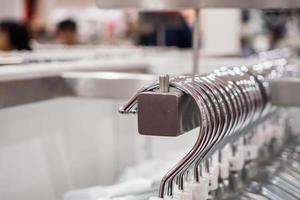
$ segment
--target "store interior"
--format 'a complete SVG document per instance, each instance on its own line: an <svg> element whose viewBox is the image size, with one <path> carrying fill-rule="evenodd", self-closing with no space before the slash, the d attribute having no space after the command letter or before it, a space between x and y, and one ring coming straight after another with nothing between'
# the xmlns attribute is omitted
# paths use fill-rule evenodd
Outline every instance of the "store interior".
<svg viewBox="0 0 300 200"><path fill-rule="evenodd" d="M186 200L300 200L300 112L300 2L291 0L246 1L224 0L123 0L1 0L0 5L0 200L128 200L145 199L158 200L163 199Z"/></svg>

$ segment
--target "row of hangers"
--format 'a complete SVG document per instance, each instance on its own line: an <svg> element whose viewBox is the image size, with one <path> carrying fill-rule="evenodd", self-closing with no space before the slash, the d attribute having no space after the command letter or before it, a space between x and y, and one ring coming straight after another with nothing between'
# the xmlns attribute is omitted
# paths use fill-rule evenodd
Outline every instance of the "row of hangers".
<svg viewBox="0 0 300 200"><path fill-rule="evenodd" d="M199 200L216 199L239 199L237 198L227 197L226 194L235 195L235 192L240 188L238 183L243 181L237 181L243 174L247 177L244 181L247 181L254 177L247 168L248 167L258 163L260 167L266 162L259 162L261 152L268 152L270 146L274 146L274 141L280 144L275 148L280 149L283 145L287 137L284 129L287 116L277 108L270 103L270 93L268 85L268 80L284 77L289 62L285 59L275 59L270 61L265 61L259 64L249 67L244 66L240 67L228 68L224 67L204 75L192 75L180 76L172 78L169 83L169 87L179 90L192 97L197 104L200 114L199 120L200 124L199 134L195 144L188 154L162 178L159 190L159 197L153 197L153 199L167 199L171 198L184 200L187 199ZM120 108L120 113L135 113L138 102L138 95L147 91L156 91L159 87L159 83L155 83L140 90L124 107ZM260 198L256 198L252 194L247 199L264 199L264 194L257 194ZM298 194L292 194L293 197L299 197ZM231 193L225 190L231 188ZM265 199L277 199L270 197Z"/></svg>

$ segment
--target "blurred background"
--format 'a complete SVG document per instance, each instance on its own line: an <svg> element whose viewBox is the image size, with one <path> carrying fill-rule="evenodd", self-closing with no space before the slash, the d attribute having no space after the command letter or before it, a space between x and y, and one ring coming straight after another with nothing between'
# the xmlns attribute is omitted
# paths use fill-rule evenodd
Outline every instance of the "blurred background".
<svg viewBox="0 0 300 200"><path fill-rule="evenodd" d="M2 108L0 112L0 200L36 200L73 199L66 195L69 191L97 186L111 185L137 176L150 166L157 166L147 161L167 157L179 157L191 147L198 131L176 138L152 138L138 135L136 116L123 116L116 113L119 108L128 98L118 99L111 98L97 99L64 97L58 99ZM118 10L105 10L97 8L96 0L0 0L0 75L2 80L36 77L77 69L90 71L96 67L103 71L136 72L155 75L165 73L172 75L191 73L192 67L192 34L195 17L194 10L144 12L130 9ZM255 56L258 52L287 47L300 50L300 9L270 10L213 9L201 9L199 26L200 64L200 72L204 73L221 66L234 66L255 63L259 59ZM13 98L21 100L29 93L21 89ZM139 171L133 170L129 167L142 164L146 165ZM113 92L119 86L108 88L102 87ZM176 152L176 155L170 155L166 152ZM172 166L172 162L164 168ZM128 96L134 94L130 91Z"/></svg>
<svg viewBox="0 0 300 200"><path fill-rule="evenodd" d="M129 45L152 46L170 46L182 48L190 48L192 43L191 29L195 19L193 10L189 10L158 12L140 12L128 9L124 10L102 10L96 7L96 2L93 0L78 0L74 1L62 0L2 0L0 19L3 23L7 21L20 23L26 26L30 35L30 44L33 50L54 45L80 45ZM299 46L299 9L279 10L251 10L229 9L201 9L200 23L201 45L203 54L208 55L224 55L249 56L255 52L288 46ZM65 38L69 38L67 42ZM218 48L214 47L218 44Z"/></svg>

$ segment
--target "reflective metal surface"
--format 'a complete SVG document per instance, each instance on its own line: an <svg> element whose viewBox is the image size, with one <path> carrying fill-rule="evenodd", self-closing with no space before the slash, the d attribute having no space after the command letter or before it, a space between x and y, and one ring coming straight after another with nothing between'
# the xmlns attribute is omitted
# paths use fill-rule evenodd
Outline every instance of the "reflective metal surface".
<svg viewBox="0 0 300 200"><path fill-rule="evenodd" d="M268 9L272 9L279 8L277 9L291 8L295 8L300 7L300 0L250 0L252 1L246 0L97 0L98 7L101 8L114 9L135 8L145 10L158 10L173 9L196 8L247 8Z"/></svg>
<svg viewBox="0 0 300 200"><path fill-rule="evenodd" d="M55 77L59 76L63 73L68 72L80 71L81 72L87 72L108 71L112 72L145 73L148 71L148 65L142 62L134 61L129 60L128 62L124 63L124 60L119 60L115 61L111 61L103 62L104 61L97 62L83 62L61 63L46 63L26 65L10 66L2 66L0 69L0 82L6 81L10 81L30 79L35 79L49 77Z"/></svg>
<svg viewBox="0 0 300 200"><path fill-rule="evenodd" d="M169 93L155 92L144 92L138 96L138 129L140 134L147 135L170 136L177 136L182 134L199 126L199 120L200 116L195 102L192 98L180 91L173 88Z"/></svg>
<svg viewBox="0 0 300 200"><path fill-rule="evenodd" d="M0 108L8 107L65 96L72 96L112 98L129 98L137 89L150 82L152 77L144 74L138 75L132 75L128 73L146 73L149 67L143 62L128 59L128 62L124 63L124 59L116 59L111 61L99 60L92 61L64 62L38 63L26 64L11 66L5 65L0 67ZM102 71L109 71L113 73L105 73ZM124 74L120 72L126 72Z"/></svg>
<svg viewBox="0 0 300 200"><path fill-rule="evenodd" d="M237 138L249 133L253 127L265 120L264 117L272 115L275 108L270 109L267 105L269 98L267 94L267 102L264 96L267 92L268 88L267 83L264 79L259 79L260 76L277 78L281 76L281 70L284 69L286 61L281 64L271 66L264 62L258 69L244 66L240 67L228 68L224 67L220 69L205 75L181 76L172 78L169 85L173 89L168 92L157 92L157 83L151 85L144 90L138 92L136 96L137 101L130 100L133 104L137 103L139 133L146 135L169 136L177 136L186 132L194 127L199 126L199 134L195 143L191 150L169 171L165 175L161 181L159 193L159 197L174 196L174 185L177 184L178 190L183 191L187 188L184 186L185 174L191 170L193 173L193 181L199 183L201 173L199 169L205 160L208 162L207 169L209 174L209 162L208 158L214 155L217 150ZM244 151L239 149L244 144L244 140L238 140L233 151L233 156L238 160L232 169L234 173L239 171L243 168L244 162ZM241 177L240 172L236 174L236 181L229 181L238 183ZM217 184L211 184L210 190L214 191L218 188ZM128 111L129 106L121 107L121 112ZM234 184L238 186L241 184Z"/></svg>
<svg viewBox="0 0 300 200"><path fill-rule="evenodd" d="M39 78L35 77L27 77L22 79L18 78L13 79L11 76L9 80L4 76L2 80L0 75L0 109L3 108L46 100L66 96L97 98L111 98L116 99L129 98L137 90L146 84L152 83L156 78L156 76L141 74L120 73L114 72L70 72L65 74L49 77L43 77Z"/></svg>
<svg viewBox="0 0 300 200"><path fill-rule="evenodd" d="M107 72L71 72L67 73L63 73L62 77L67 85L72 91L72 95L80 97L101 98L107 98L118 99L127 98L131 96L138 90L143 86L154 82L158 77L154 75L140 74L125 73Z"/></svg>
<svg viewBox="0 0 300 200"><path fill-rule="evenodd" d="M280 106L289 107L293 107L300 106L300 98L299 94L300 90L300 78L290 78L286 77L288 78L283 78L275 80L270 80L270 88L271 100L272 104Z"/></svg>
<svg viewBox="0 0 300 200"><path fill-rule="evenodd" d="M130 109L121 110L126 113L130 111L133 105L137 104L139 132L144 135L173 136L177 136L182 134L199 126L202 117L196 104L196 100L191 98L187 92L189 88L185 90L181 88L181 85L191 82L199 91L193 93L200 95L207 104L208 114L208 120L214 116L221 116L216 122L216 127L223 120L227 121L231 119L232 123L227 126L224 130L230 130L236 128L243 128L242 125L248 122L247 116L251 116L251 120L255 120L265 112L269 112L271 107L267 102L269 102L268 83L265 78L272 74L274 80L277 77L275 69L281 70L281 65L274 65L274 69L270 68L269 61L260 66L261 70L255 69L258 67L248 68L243 67L239 68L224 68L216 71L205 77L192 76L194 77L185 76L174 78L170 81L171 90L167 93L157 91L157 84L143 91L139 91L132 101L130 101L126 107ZM250 95L250 88L254 95ZM203 105L199 108L206 108ZM217 108L213 109L214 104ZM223 119L225 115L227 118ZM209 93L205 96L206 92Z"/></svg>
<svg viewBox="0 0 300 200"><path fill-rule="evenodd" d="M0 109L8 107L14 106L41 101L63 96L71 96L73 93L66 83L62 78L58 77L52 77L50 78L40 78L20 80L15 80L0 82Z"/></svg>

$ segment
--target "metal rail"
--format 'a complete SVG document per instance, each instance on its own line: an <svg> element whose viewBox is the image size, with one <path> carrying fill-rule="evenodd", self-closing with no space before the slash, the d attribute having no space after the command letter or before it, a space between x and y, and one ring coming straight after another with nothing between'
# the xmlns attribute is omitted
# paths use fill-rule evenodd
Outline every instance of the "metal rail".
<svg viewBox="0 0 300 200"><path fill-rule="evenodd" d="M279 106L286 107L299 107L300 105L300 78L298 77L289 77L291 78L286 77L288 78L283 78L274 80L270 80L270 92L271 100L272 104Z"/></svg>
<svg viewBox="0 0 300 200"><path fill-rule="evenodd" d="M172 88L169 93L161 92L157 90L148 92L143 92L137 97L138 105L138 127L139 133L143 135L164 136L169 136L171 137L178 136L199 126L199 122L200 114L194 101L191 97L176 89ZM270 92L270 102L274 105L282 107L300 107L300 77L286 77L268 81Z"/></svg>
<svg viewBox="0 0 300 200"><path fill-rule="evenodd" d="M175 137L185 133L199 126L200 113L194 100L190 96L179 90L172 87L170 87L170 91L166 92L160 90L161 86L157 85L151 89L147 89L137 93L137 94L125 107L121 108L121 112L126 113L134 112L136 109L128 109L132 105L137 104L138 129L140 134L145 135ZM267 94L270 99L270 103L274 105L287 107L300 106L300 77L288 77L288 74L281 78L271 78L273 79L263 81L263 87L268 87ZM291 74L296 74L297 69L300 66L295 66L291 69L295 71ZM288 65L286 65L285 73L290 73L288 67ZM297 62L293 62L293 65L297 64ZM257 79L261 79L259 75Z"/></svg>
<svg viewBox="0 0 300 200"><path fill-rule="evenodd" d="M118 72L101 72L102 70L106 70L108 68L102 66L79 68L68 67L56 68L52 66L45 67L21 66L12 66L0 68L0 109L14 106L57 98L66 96L95 98L101 98L122 99L130 97L137 90L146 84L153 82L156 78L156 76L144 74L136 74L147 70L146 66L133 66L135 65L121 68L117 66L109 68L113 71L120 71ZM135 73L128 73L126 71Z"/></svg>
<svg viewBox="0 0 300 200"><path fill-rule="evenodd" d="M161 10L174 9L197 8L241 8L241 9L245 8L268 9L273 9L296 8L300 7L300 0L250 0L252 1L246 0L121 0L123 1L117 0L97 0L98 7L105 9L119 9L134 8L142 10Z"/></svg>

